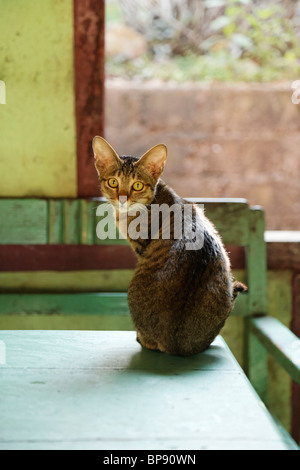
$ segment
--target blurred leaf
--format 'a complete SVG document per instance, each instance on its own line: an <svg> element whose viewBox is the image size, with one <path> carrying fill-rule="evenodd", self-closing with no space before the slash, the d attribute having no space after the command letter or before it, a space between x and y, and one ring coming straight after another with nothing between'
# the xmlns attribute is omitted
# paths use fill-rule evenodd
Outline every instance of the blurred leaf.
<svg viewBox="0 0 300 470"><path fill-rule="evenodd" d="M240 6L232 5L227 7L225 12L226 16L231 17L229 18L233 18L236 20L238 15L242 13L244 14L244 8L243 10Z"/></svg>
<svg viewBox="0 0 300 470"><path fill-rule="evenodd" d="M216 8L221 7L226 5L226 0L206 0L204 3L205 7L208 8Z"/></svg>
<svg viewBox="0 0 300 470"><path fill-rule="evenodd" d="M201 47L204 51L209 51L215 44L219 42L222 37L221 35L212 35L200 43Z"/></svg>
<svg viewBox="0 0 300 470"><path fill-rule="evenodd" d="M274 13L274 10L271 8L263 8L265 9L260 9L256 10L256 13L259 18L264 20L268 19L272 17Z"/></svg>
<svg viewBox="0 0 300 470"><path fill-rule="evenodd" d="M287 61L292 62L296 60L297 60L297 55L294 50L289 50L285 52L284 57Z"/></svg>
<svg viewBox="0 0 300 470"><path fill-rule="evenodd" d="M246 50L250 50L252 49L254 45L252 40L250 38L243 34L236 33L232 35L232 38L231 38L234 43L240 47Z"/></svg>
<svg viewBox="0 0 300 470"><path fill-rule="evenodd" d="M260 24L260 22L258 18L252 14L247 14L246 16L245 14L245 19L252 28L259 28Z"/></svg>
<svg viewBox="0 0 300 470"><path fill-rule="evenodd" d="M230 38L237 29L237 25L233 22L223 28L223 32L225 36L225 37Z"/></svg>
<svg viewBox="0 0 300 470"><path fill-rule="evenodd" d="M246 5L248 5L252 3L252 0L233 0L234 3L238 2L239 3Z"/></svg>
<svg viewBox="0 0 300 470"><path fill-rule="evenodd" d="M211 22L210 27L211 30L213 31L217 31L227 26L231 23L231 19L228 16L222 15L220 16Z"/></svg>

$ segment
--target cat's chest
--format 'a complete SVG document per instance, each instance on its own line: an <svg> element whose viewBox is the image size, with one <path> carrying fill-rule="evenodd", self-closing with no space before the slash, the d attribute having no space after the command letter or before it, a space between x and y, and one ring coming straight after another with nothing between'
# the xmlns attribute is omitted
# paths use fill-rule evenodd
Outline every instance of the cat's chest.
<svg viewBox="0 0 300 470"><path fill-rule="evenodd" d="M134 215L131 215L126 212L122 212L116 211L116 222L118 229L122 236L130 242L133 248L135 247L136 243L139 243L144 240L150 241L151 237L151 217L148 211L138 212Z"/></svg>

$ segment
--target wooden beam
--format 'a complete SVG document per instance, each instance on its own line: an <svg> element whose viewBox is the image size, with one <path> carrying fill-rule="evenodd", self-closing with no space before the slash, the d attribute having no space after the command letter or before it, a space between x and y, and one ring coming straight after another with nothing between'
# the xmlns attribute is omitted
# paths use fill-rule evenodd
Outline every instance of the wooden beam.
<svg viewBox="0 0 300 470"><path fill-rule="evenodd" d="M39 271L53 270L60 271L87 270L114 269L134 269L136 265L136 257L133 251L129 245L67 245L63 244L47 245L0 245L0 272ZM233 269L244 269L244 251L242 247L227 246Z"/></svg>
<svg viewBox="0 0 300 470"><path fill-rule="evenodd" d="M0 245L0 271L4 272L7 271L15 272L22 271L48 271L52 270L59 271L115 269L133 269L136 264L136 257L130 246L122 245L23 245Z"/></svg>
<svg viewBox="0 0 300 470"><path fill-rule="evenodd" d="M299 272L294 275L293 282L293 316L292 321L291 328L294 334L300 338L300 274Z"/></svg>
<svg viewBox="0 0 300 470"><path fill-rule="evenodd" d="M292 436L296 442L300 443L300 385L294 382L292 384L292 417L291 430ZM300 338L300 273L296 273L293 280L293 308L292 323L291 327L293 332L296 336Z"/></svg>
<svg viewBox="0 0 300 470"><path fill-rule="evenodd" d="M269 316L265 316L263 317L253 318L250 320L251 330L267 350L274 358L288 373L294 381L300 384L300 340L286 327L278 320Z"/></svg>
<svg viewBox="0 0 300 470"><path fill-rule="evenodd" d="M248 297L249 301L249 314L267 314L267 265L266 247L264 241L265 221L263 212L260 207L252 207L250 212L251 216L250 233L250 242L247 248L247 269L248 275L247 284L249 289L249 293Z"/></svg>
<svg viewBox="0 0 300 470"><path fill-rule="evenodd" d="M284 241L281 242L267 242L268 264L268 269L287 269L300 272L300 242Z"/></svg>
<svg viewBox="0 0 300 470"><path fill-rule="evenodd" d="M105 0L74 0L74 54L75 76L75 99L77 146L77 179L78 197L96 196L100 194L97 176L94 166L91 143L94 135L104 135L104 64Z"/></svg>
<svg viewBox="0 0 300 470"><path fill-rule="evenodd" d="M28 271L6 272L0 272L0 310L1 308L1 293L35 293L39 295L42 293L64 293L113 292L127 292L134 273L134 269L95 269L93 270L88 270L60 271L56 270L48 271Z"/></svg>
<svg viewBox="0 0 300 470"><path fill-rule="evenodd" d="M249 207L247 201L243 199L231 198L186 198L187 201L197 203L204 211L206 215L213 223L222 237L224 244L232 244L240 246L247 246L249 243Z"/></svg>
<svg viewBox="0 0 300 470"><path fill-rule="evenodd" d="M62 264L68 269L73 269L73 256L76 250L90 254L95 253L98 260L98 252L100 255L100 250L96 249L97 245L90 245L90 248L82 248L82 245L65 245L61 242L57 241L53 246L52 251L49 245L40 244L36 245L32 242L28 245L10 244L0 244L0 270L4 271L16 270L14 269L25 270L40 269L50 269L45 265L43 260L48 258L52 267L55 259L51 259L50 252L53 254L57 251L55 258L58 262L57 266L59 270ZM245 248L231 245L225 245L231 260L232 269L245 269ZM283 265L280 264L280 253L282 253L285 244L282 242L279 252L279 258L276 257L276 251L273 246L270 251L267 244L268 266L268 270L293 270L291 265L287 264ZM50 231L49 238L51 244L53 239L62 240L64 238L60 233L62 226L57 226L57 236ZM94 262L91 258L90 260L82 258L83 266L88 266L91 262L94 266ZM38 257L34 260L27 260L32 256L33 252ZM131 251L127 245L127 250L122 251L122 255L127 251ZM300 336L300 325L298 325L297 330ZM41 268L39 268L38 263L39 259L41 263ZM45 233L41 239L45 241ZM118 245L108 245L113 248ZM19 258L19 264L17 268L16 264ZM27 269L26 266L34 266ZM84 267L81 269L93 269ZM8 242L8 238L5 238L6 243ZM68 259L70 255L70 266ZM38 237L39 232L35 232ZM98 245L99 247L105 245Z"/></svg>
<svg viewBox="0 0 300 470"><path fill-rule="evenodd" d="M248 296L248 315L259 315L267 313L267 290L266 279L267 275L266 248L264 242L264 233L265 227L264 214L260 207L251 207L250 218L250 242L247 248L247 278L246 282L249 289ZM257 338L252 334L250 326L250 318L245 320L244 337L244 369L252 384L260 396L264 403L268 403L268 382L267 353L257 340Z"/></svg>
<svg viewBox="0 0 300 470"><path fill-rule="evenodd" d="M127 299L127 293L80 293L54 293L32 294L28 293L18 294L1 294L1 308L0 315L15 314L52 314L75 315L99 315L101 314L118 316L129 315L129 311Z"/></svg>

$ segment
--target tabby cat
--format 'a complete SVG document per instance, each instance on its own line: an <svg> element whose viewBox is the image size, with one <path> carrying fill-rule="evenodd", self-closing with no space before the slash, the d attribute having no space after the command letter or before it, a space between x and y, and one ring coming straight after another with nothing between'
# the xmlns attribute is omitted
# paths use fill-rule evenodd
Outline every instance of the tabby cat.
<svg viewBox="0 0 300 470"><path fill-rule="evenodd" d="M137 340L143 347L175 355L188 356L205 351L219 333L231 311L238 293L246 291L247 287L232 279L229 259L217 231L199 207L183 199L160 178L167 158L167 147L162 144L156 145L139 158L131 156L119 156L106 140L97 136L93 140L93 150L102 193L115 209L117 225L127 238L137 256L137 266L128 290L128 302L137 335ZM155 234L152 229L154 206L159 207L163 206L179 208L180 222L189 229L193 236L183 234L180 238L175 233L177 220L172 210L169 214L169 237L163 236L165 222L161 217ZM146 216L143 236L131 236L129 226L143 212ZM195 240L202 241L198 246L194 247ZM122 219L126 220L125 231L122 223ZM140 210L132 213L134 206Z"/></svg>

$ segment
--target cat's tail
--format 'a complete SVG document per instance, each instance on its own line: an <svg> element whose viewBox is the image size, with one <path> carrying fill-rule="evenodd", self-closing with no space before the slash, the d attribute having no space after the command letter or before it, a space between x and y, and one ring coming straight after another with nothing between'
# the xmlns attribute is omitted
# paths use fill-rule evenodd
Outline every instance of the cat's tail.
<svg viewBox="0 0 300 470"><path fill-rule="evenodd" d="M244 293L248 292L248 287L242 283L237 281L236 280L233 284L233 299L234 301L239 293Z"/></svg>

